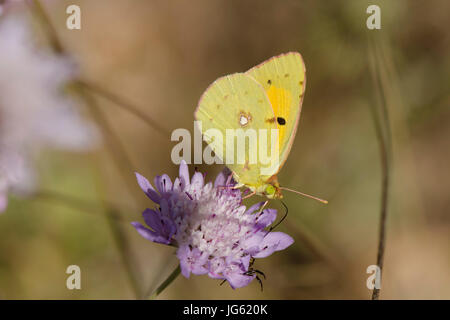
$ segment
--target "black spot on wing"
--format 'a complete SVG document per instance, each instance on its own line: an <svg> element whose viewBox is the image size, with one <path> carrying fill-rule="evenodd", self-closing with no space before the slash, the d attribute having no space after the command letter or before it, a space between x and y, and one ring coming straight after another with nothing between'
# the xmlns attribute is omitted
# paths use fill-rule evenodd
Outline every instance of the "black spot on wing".
<svg viewBox="0 0 450 320"><path fill-rule="evenodd" d="M286 120L282 117L277 117L277 121L279 125L284 125L286 124Z"/></svg>

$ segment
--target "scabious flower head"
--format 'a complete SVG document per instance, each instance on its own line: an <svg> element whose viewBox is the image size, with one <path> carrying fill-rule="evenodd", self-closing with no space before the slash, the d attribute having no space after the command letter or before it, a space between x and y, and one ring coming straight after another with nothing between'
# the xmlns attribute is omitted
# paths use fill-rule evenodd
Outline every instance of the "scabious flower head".
<svg viewBox="0 0 450 320"><path fill-rule="evenodd" d="M64 57L52 53L36 46L30 26L24 16L18 14L13 16L8 14L1 16L0 22L0 202L0 212L6 208L7 196L10 191L19 194L29 193L35 188L32 162L34 157L45 147L79 151L90 149L98 143L98 134L95 127L90 123L82 118L78 112L76 103L63 93L64 86L74 77L74 64Z"/></svg>
<svg viewBox="0 0 450 320"><path fill-rule="evenodd" d="M219 174L214 183L205 183L204 175L199 172L194 173L191 180L186 162L181 162L178 176L173 183L167 175L155 177L156 190L144 176L136 174L139 185L149 198L157 205L156 209L146 209L143 213L143 218L149 229L138 222L131 223L144 238L154 242L178 246L176 254L180 262L182 274L188 278L191 273L198 275L207 274L212 278L227 280L233 289L248 285L256 276L251 267L251 258L264 258L276 251L282 250L293 244L293 239L285 233L279 232L270 232L264 229L274 222L277 212L273 209L266 209L261 211L262 203L258 203L247 209L242 203L241 190L232 188L235 182L227 182L227 176L223 173Z"/></svg>

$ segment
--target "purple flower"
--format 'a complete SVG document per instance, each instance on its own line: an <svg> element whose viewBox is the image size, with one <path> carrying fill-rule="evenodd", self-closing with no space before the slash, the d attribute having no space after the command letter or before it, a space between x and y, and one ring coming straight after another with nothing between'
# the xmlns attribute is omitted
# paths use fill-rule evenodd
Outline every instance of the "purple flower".
<svg viewBox="0 0 450 320"><path fill-rule="evenodd" d="M7 12L15 6L19 6L25 1L23 0L2 0L4 1L0 1L0 16L4 15Z"/></svg>
<svg viewBox="0 0 450 320"><path fill-rule="evenodd" d="M294 240L289 236L281 232L269 232L266 228L276 220L277 211L273 209L260 210L263 203L259 203L247 209L242 203L241 190L231 188L235 183L227 180L227 176L223 173L219 174L214 183L205 183L203 174L197 172L190 178L187 164L182 160L179 171L179 176L172 182L168 175L157 176L154 180L155 189L146 178L136 173L138 184L149 198L157 205L157 209L146 209L142 214L147 227L138 222L131 223L143 237L153 242L177 246L177 253L182 273L187 279L191 273L197 275L208 274L211 278L226 280L232 288L246 287L256 276L250 263L253 258L264 258L291 245Z"/></svg>
<svg viewBox="0 0 450 320"><path fill-rule="evenodd" d="M0 212L6 209L8 195L12 193L21 196L29 195L39 187L36 171L33 164L45 149L50 148L77 151L87 151L98 145L100 141L99 133L95 126L79 114L77 102L64 94L64 89L68 83L74 80L77 72L74 64L66 57L49 52L36 44L32 25L25 14L1 14L2 9L13 7L24 1L0 1L0 141Z"/></svg>

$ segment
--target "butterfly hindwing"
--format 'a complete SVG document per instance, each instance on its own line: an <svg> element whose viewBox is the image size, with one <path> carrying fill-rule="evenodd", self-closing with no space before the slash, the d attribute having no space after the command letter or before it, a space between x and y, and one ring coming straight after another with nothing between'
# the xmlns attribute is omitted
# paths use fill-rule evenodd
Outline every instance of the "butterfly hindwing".
<svg viewBox="0 0 450 320"><path fill-rule="evenodd" d="M218 79L210 85L201 98L194 117L202 122L202 131L204 139L215 153L234 173L239 185L245 185L249 187L258 188L275 172L261 174L261 165L259 157L259 150L251 148L259 147L260 129L266 129L267 150L271 150L270 137L271 129L277 129L277 125L274 119L274 113L266 92L261 85L251 77L243 73L236 73ZM249 144L245 134L251 134L252 131L257 133L258 145ZM239 158L238 141L241 137L245 142L244 152ZM230 130L237 135L233 139L233 144L227 142L227 129L230 137ZM251 154L257 155L257 159L252 158ZM221 135L223 137L222 141L217 137ZM266 166L272 166L272 162Z"/></svg>

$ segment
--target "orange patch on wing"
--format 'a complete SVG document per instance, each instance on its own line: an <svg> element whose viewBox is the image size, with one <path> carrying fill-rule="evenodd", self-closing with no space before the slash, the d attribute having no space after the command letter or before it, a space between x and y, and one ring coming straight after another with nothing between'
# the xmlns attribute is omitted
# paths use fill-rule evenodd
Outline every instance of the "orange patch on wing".
<svg viewBox="0 0 450 320"><path fill-rule="evenodd" d="M275 116L274 120L278 117L282 117L288 121L292 119L290 113L290 108L292 101L292 97L291 92L283 88L278 88L272 85L267 89L267 94L273 109ZM279 142L281 147L283 140L284 142L284 138L286 130L286 126L280 125L276 125L279 130Z"/></svg>

